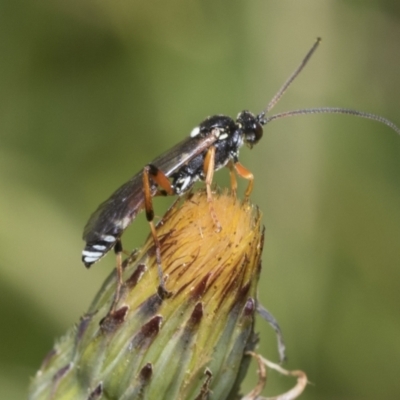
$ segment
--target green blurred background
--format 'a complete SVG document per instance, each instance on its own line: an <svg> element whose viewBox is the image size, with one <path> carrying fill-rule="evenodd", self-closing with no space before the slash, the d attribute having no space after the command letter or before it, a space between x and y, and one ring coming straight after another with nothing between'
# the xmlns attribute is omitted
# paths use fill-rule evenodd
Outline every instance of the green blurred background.
<svg viewBox="0 0 400 400"><path fill-rule="evenodd" d="M0 399L25 399L28 383L55 340L82 315L102 282L112 269L115 261L111 255L87 272L80 261L82 229L89 215L110 193L148 162L188 134L197 123L210 114L222 113L235 116L242 108L260 112L304 56L318 35L324 39L316 55L273 112L316 106L342 106L378 113L400 124L400 6L398 0L342 1L154 1L52 1L0 0L0 220ZM400 147L400 138L387 127L371 121L336 115L295 117L269 124L262 141L251 151L243 148L241 162L256 175L252 199L262 209L267 232L259 297L280 322L285 335L289 359L286 367L305 370L313 384L307 388L304 399L359 399L398 398L400 391ZM126 248L138 247L150 231L142 214L123 238ZM257 326L261 334L260 352L272 360L278 360L273 332L262 322ZM286 389L294 382L270 372L267 394L272 395ZM161 216L172 199L156 199L156 212ZM228 173L221 170L216 179L222 185L229 185ZM249 389L256 376L254 367L245 388Z"/></svg>

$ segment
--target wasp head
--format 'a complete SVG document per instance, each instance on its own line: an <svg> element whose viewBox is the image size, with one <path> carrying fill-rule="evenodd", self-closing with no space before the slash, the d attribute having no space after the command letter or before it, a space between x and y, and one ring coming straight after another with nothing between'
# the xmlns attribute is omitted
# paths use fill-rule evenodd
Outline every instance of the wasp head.
<svg viewBox="0 0 400 400"><path fill-rule="evenodd" d="M263 135L263 128L261 123L258 118L252 113L248 111L243 111L238 114L236 121L241 130L242 130L244 143L251 148L255 143L256 145Z"/></svg>

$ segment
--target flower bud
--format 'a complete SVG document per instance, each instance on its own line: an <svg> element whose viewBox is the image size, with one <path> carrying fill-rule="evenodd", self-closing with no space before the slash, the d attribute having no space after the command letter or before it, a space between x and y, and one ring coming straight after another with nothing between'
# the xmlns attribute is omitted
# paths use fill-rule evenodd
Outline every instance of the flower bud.
<svg viewBox="0 0 400 400"><path fill-rule="evenodd" d="M157 226L157 233L161 246L161 258L165 284L170 296L160 296L158 290L159 282L154 241L150 235L143 247L124 262L124 281L119 298L114 305L116 279L115 272L107 279L88 311L81 319L78 325L58 341L43 363L32 382L30 390L30 399L113 399L117 400L140 399L194 399L235 399L251 357L245 353L254 348L257 340L253 330L256 305L256 289L260 271L263 236L261 231L259 210L246 201L242 202L227 193L214 195L211 205L222 229L217 233L210 211L210 204L204 191L198 191L173 205Z"/></svg>

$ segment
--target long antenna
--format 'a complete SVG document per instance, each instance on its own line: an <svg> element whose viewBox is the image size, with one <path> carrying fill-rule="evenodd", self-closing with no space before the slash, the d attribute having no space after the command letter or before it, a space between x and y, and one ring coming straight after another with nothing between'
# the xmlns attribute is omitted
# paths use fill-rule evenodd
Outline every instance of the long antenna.
<svg viewBox="0 0 400 400"><path fill-rule="evenodd" d="M300 73L306 65L322 40L318 37L316 41L300 64L283 85L268 104L266 108L257 117L258 120L263 126L274 120L289 117L300 115L328 113L335 114L344 114L351 115L376 121L384 124L393 129L396 133L400 135L400 128L391 121L381 116L361 111L343 108L333 107L326 107L303 109L289 111L276 114L269 117L265 117L266 115L278 102L295 79Z"/></svg>
<svg viewBox="0 0 400 400"><path fill-rule="evenodd" d="M305 57L300 64L278 91L269 103L263 112L258 116L261 121L265 115L275 106L295 79L300 73L306 65L313 54L322 40L318 37L316 41Z"/></svg>
<svg viewBox="0 0 400 400"><path fill-rule="evenodd" d="M384 124L393 129L396 133L400 135L400 128L396 126L393 122L381 116L361 111L343 108L329 107L323 107L319 108L315 108L294 110L273 115L265 118L260 122L264 125L274 120L289 117L298 115L330 113L331 114L346 114L355 116L376 121Z"/></svg>

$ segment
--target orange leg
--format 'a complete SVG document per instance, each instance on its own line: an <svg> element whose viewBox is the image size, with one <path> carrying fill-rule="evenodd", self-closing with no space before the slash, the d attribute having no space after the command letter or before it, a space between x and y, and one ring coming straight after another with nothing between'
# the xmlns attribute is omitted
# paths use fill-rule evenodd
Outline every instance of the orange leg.
<svg viewBox="0 0 400 400"><path fill-rule="evenodd" d="M207 194L207 200L212 203L212 195L211 186L214 172L215 164L215 147L211 146L207 152L204 161L203 170L204 168L205 179Z"/></svg>
<svg viewBox="0 0 400 400"><path fill-rule="evenodd" d="M213 200L211 187L212 183L215 166L215 147L211 146L208 150L205 157L203 169L204 169L206 187L207 195L207 199L209 203L209 207L210 213L217 231L218 233L222 229L214 210L213 203L212 205Z"/></svg>
<svg viewBox="0 0 400 400"><path fill-rule="evenodd" d="M144 202L146 217L149 222L156 250L156 259L160 284L158 292L162 298L168 297L169 293L166 288L161 263L161 246L158 238L153 220L154 218L154 211L152 203L151 183L150 178L165 191L166 195L173 195L174 191L168 178L160 169L152 165L147 165L143 171L143 180Z"/></svg>
<svg viewBox="0 0 400 400"><path fill-rule="evenodd" d="M229 168L230 176L231 187L231 191L233 196L236 197L237 189L237 182L235 173L234 168L234 164L232 160L231 159L228 163L227 167Z"/></svg>
<svg viewBox="0 0 400 400"><path fill-rule="evenodd" d="M254 177L252 173L241 164L237 161L234 165L234 167L238 175L245 179L249 180L248 186L245 192L245 196L247 199L250 195L252 191L253 187Z"/></svg>
<svg viewBox="0 0 400 400"><path fill-rule="evenodd" d="M144 167L143 174L143 182L144 202L146 217L149 222L154 219L154 212L153 208L152 201L151 185L150 178L158 185L163 189L167 195L173 195L174 191L168 178L162 171L153 165L150 164Z"/></svg>

